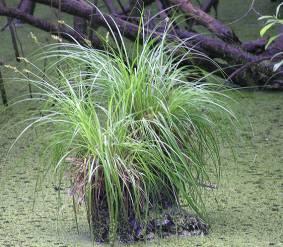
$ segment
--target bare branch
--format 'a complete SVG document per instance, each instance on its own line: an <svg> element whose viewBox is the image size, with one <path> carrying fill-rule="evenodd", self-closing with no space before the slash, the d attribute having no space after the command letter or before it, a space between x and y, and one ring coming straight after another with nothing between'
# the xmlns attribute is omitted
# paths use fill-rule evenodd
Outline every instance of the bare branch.
<svg viewBox="0 0 283 247"><path fill-rule="evenodd" d="M68 40L73 42L75 40L83 44L86 44L86 37L84 37L80 34L74 30L66 26L62 25L56 25L52 23L46 21L34 16L25 13L17 9L13 8L7 8L0 6L0 15L4 16L8 16L14 18L18 18L33 26L50 33L56 35L60 33L62 37ZM101 47L101 43L97 36L95 36L92 40L92 45L97 48Z"/></svg>
<svg viewBox="0 0 283 247"><path fill-rule="evenodd" d="M173 4L177 5L183 12L189 15L193 18L200 24L204 26L222 40L233 43L240 44L240 41L231 29L222 23L206 13L204 11L197 7L192 4L190 0L170 0Z"/></svg>
<svg viewBox="0 0 283 247"><path fill-rule="evenodd" d="M193 32L187 32L180 28L174 30L170 30L167 39L176 42L183 42L189 49L193 49L199 52L206 54L207 58L220 59L223 61L223 66L226 66L225 71L228 76L232 75L234 81L243 86L252 85L256 85L283 88L282 80L283 72L281 69L276 75L273 71L273 64L268 57L252 54L243 50L241 47L232 45L221 40ZM123 35L131 40L135 40L139 31L139 25L136 23L132 23L127 19L123 19L117 14L111 16L102 14L101 12L97 12L96 15L92 15L93 11L93 6L81 0L79 4L74 0L31 0L33 1L50 5L52 1L52 6L56 8L60 5L62 11L71 14L78 16L90 21L91 20L98 26L102 26L107 29L111 28L115 33L118 28ZM3 15L22 19L28 23L49 32L60 33L70 40L71 35L80 42L85 42L84 37L66 27L52 24L35 17L25 14L18 10L0 7L0 15ZM153 33L152 37L159 38L164 33L164 25L153 29L148 28L148 33ZM202 68L207 69L209 68L208 64L196 58L193 62L197 62ZM102 44L94 38L96 46ZM265 84L268 80L268 85Z"/></svg>

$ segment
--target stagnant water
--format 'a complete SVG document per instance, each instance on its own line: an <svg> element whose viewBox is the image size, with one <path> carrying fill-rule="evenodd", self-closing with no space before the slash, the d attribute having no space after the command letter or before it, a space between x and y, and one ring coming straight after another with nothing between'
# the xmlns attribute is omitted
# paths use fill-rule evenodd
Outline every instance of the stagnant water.
<svg viewBox="0 0 283 247"><path fill-rule="evenodd" d="M172 238L164 240L157 240L146 244L153 246L283 246L283 218L283 93L261 92L256 92L242 92L239 101L238 109L243 112L243 119L239 139L235 140L234 144L237 161L235 162L233 157L224 146L222 151L223 165L223 174L220 186L217 190L206 192L206 198L208 221L211 227L209 235L204 237L182 238ZM42 163L38 158L36 148L31 148L32 140L36 138L37 134L34 130L20 140L7 157L7 152L11 144L15 139L23 125L17 123L26 118L29 110L36 110L36 106L32 104L18 105L3 112L4 108L0 104L0 246L92 246L89 233L88 227L83 210L78 213L78 234L74 218L71 199L66 196L66 189L61 190L62 202L58 204L57 192L51 180L47 179L42 186L42 190L35 195L34 191L38 172ZM232 22L247 10L246 0L230 0L220 5L221 18L227 22ZM232 24L243 39L249 39L257 36L259 28L255 21L256 15L252 11L247 17L240 20L240 24ZM8 32L1 34L1 57L5 58L7 63L13 61ZM27 92L27 85L10 82L7 86L9 99ZM34 49L27 34L35 29L25 27L18 31L24 43L25 50L27 54ZM256 8L263 14L270 14L275 5L266 5L266 0L256 0ZM38 37L44 40L46 35L39 33ZM231 15L231 7L235 10ZM5 22L0 17L0 23Z"/></svg>

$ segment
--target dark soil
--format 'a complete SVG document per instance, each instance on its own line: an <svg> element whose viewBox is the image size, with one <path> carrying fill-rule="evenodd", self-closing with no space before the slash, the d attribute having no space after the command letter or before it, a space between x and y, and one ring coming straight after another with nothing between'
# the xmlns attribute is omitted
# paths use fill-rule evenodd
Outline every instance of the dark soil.
<svg viewBox="0 0 283 247"><path fill-rule="evenodd" d="M184 209L182 209L175 207L165 210L161 213L151 212L149 218L146 223L141 223L132 217L127 220L129 222L120 222L118 229L118 238L120 242L125 243L131 243L141 241L147 241L152 240L158 238L164 238L172 236L192 236L207 235L209 226L200 218L188 212ZM104 224L99 224L95 223L94 227L95 235L97 242L107 242L109 241L107 221L104 221ZM105 212L105 216L108 214Z"/></svg>

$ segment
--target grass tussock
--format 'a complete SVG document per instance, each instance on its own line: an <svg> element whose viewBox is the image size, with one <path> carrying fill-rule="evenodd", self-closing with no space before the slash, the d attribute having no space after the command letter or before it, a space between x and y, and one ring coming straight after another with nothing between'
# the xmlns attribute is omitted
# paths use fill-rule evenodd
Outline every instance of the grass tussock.
<svg viewBox="0 0 283 247"><path fill-rule="evenodd" d="M145 222L151 209L163 208L173 205L187 205L201 216L204 212L202 193L202 184L210 180L213 175L220 176L220 144L229 137L235 118L227 103L230 99L223 94L224 87L208 82L210 77L194 65L180 66L187 58L197 55L185 50L182 43L174 44L166 42L167 32L155 39L151 36L145 39L141 33L129 54L121 37L115 50L109 47L103 51L76 44L55 44L45 47L44 58L51 63L46 72L33 73L25 70L29 82L40 89L35 98L46 102L41 116L35 119L23 132L32 126L46 124L51 127L48 136L48 150L46 158L47 168L56 171L60 182L66 173L71 180L72 186L71 193L80 203L85 201L91 225L97 228L101 219L107 225L110 239L115 237L122 219L134 218L140 222ZM197 73L201 78L193 79ZM180 50L186 53L181 55Z"/></svg>

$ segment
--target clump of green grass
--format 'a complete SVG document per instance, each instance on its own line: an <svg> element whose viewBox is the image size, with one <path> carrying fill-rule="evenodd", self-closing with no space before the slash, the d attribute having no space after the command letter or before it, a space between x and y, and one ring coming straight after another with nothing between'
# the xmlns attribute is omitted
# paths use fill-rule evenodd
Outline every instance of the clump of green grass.
<svg viewBox="0 0 283 247"><path fill-rule="evenodd" d="M183 44L174 44L166 42L167 32L157 38L140 36L129 54L121 37L116 49L109 48L103 51L76 44L55 44L47 46L44 57L53 62L46 73L35 74L28 71L30 82L40 89L39 97L46 102L42 115L30 124L24 131L33 125L47 124L50 128L47 158L48 169L56 171L60 182L66 173L71 179L72 186L71 193L79 203L85 202L90 223L96 233L96 239L115 239L122 223L132 218L146 226L149 211L153 209L161 209L170 205L187 205L197 213L203 216L204 210L201 185L210 180L213 173L217 178L220 173L220 145L224 139L228 138L235 118L227 103L230 99L221 92L226 88L209 82L201 83L201 79L187 81L197 73L205 73L194 66L179 66L190 56L194 56L190 50L178 56L180 50L184 50ZM103 231L98 234L95 229Z"/></svg>

